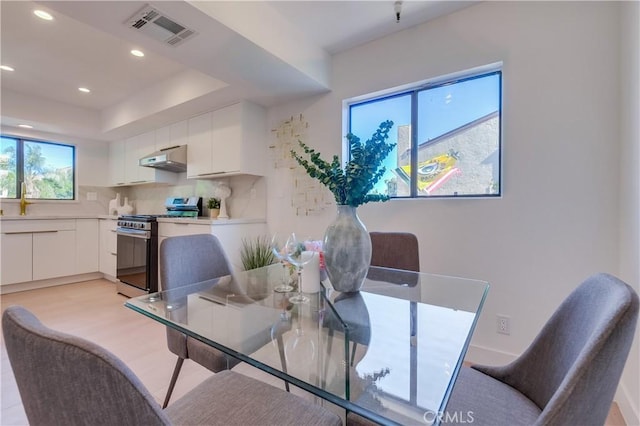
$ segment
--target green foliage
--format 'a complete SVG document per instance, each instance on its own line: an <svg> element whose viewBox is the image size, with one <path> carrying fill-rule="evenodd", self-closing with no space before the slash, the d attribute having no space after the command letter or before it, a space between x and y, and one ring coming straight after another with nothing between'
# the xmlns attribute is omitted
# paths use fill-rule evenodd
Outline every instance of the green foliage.
<svg viewBox="0 0 640 426"><path fill-rule="evenodd" d="M212 197L207 200L207 205L208 209L219 209L220 207L220 200L217 198Z"/></svg>
<svg viewBox="0 0 640 426"><path fill-rule="evenodd" d="M5 196L8 198L17 198L16 165L16 151L15 146L10 145L5 147L0 154L0 196Z"/></svg>
<svg viewBox="0 0 640 426"><path fill-rule="evenodd" d="M330 163L320 158L320 154L299 140L299 145L308 156L308 160L292 150L291 154L298 164L304 167L309 176L320 181L324 185L333 193L337 204L356 207L369 202L385 201L389 199L388 195L371 193L375 185L386 171L382 164L395 145L386 142L389 132L393 125L392 121L387 120L381 123L373 136L362 145L358 137L350 133L346 136L350 149L351 159L342 169L338 156L334 155Z"/></svg>
<svg viewBox="0 0 640 426"><path fill-rule="evenodd" d="M48 164L40 145L33 143L25 143L23 146L25 151L23 180L26 184L29 191L29 198L72 200L74 192L73 170L71 166L59 168L54 168ZM15 145L8 145L0 155L0 196L4 195L8 198L15 198L19 197L17 177L16 150Z"/></svg>
<svg viewBox="0 0 640 426"><path fill-rule="evenodd" d="M267 236L258 236L248 240L243 238L240 256L243 270L250 270L270 265L277 262L272 250L270 240Z"/></svg>

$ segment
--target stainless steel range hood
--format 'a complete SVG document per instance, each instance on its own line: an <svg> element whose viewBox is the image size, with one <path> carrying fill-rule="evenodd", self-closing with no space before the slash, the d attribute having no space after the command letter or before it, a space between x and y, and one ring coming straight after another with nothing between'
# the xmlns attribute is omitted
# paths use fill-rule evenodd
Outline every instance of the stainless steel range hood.
<svg viewBox="0 0 640 426"><path fill-rule="evenodd" d="M151 167L173 172L186 172L187 155L186 153L187 145L181 145L163 149L150 154L140 159L139 164L140 166Z"/></svg>

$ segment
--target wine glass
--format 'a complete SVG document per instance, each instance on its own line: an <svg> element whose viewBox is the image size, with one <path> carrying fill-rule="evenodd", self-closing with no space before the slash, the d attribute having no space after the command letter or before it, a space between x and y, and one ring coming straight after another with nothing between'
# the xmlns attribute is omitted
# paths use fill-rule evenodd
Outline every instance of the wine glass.
<svg viewBox="0 0 640 426"><path fill-rule="evenodd" d="M302 294L302 272L303 266L307 264L312 259L309 257L303 256L304 248L303 241L297 239L295 233L292 233L286 242L284 250L287 260L296 267L298 278L298 294L290 298L291 303L306 303L310 299Z"/></svg>
<svg viewBox="0 0 640 426"><path fill-rule="evenodd" d="M290 292L294 290L293 286L289 285L288 282L287 266L285 262L286 258L284 252L284 248L278 241L277 234L274 234L271 240L270 246L274 256L278 259L282 266L282 280L280 284L274 287L274 291L284 293Z"/></svg>

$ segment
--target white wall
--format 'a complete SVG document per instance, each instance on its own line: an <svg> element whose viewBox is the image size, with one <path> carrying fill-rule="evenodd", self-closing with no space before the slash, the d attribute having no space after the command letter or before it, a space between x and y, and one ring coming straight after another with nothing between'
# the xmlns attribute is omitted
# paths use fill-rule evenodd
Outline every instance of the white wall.
<svg viewBox="0 0 640 426"><path fill-rule="evenodd" d="M486 2L334 56L333 92L269 109L272 129L282 119L302 113L310 125L307 142L327 155L341 152L342 130L341 100L355 96L499 61L504 62L503 133L503 199L469 200L408 200L366 205L358 210L369 230L406 230L416 233L420 242L422 271L483 279L491 282L491 289L473 340L470 360L498 364L523 351L558 305L586 277L598 271L619 273L620 164L619 29L619 2ZM335 214L331 209L318 217L295 217L286 202L287 194L273 187L276 172L271 172L270 195L268 202L268 220L273 232L295 231L320 237ZM511 316L511 336L498 335L495 331L496 314ZM637 207L629 213L637 220ZM627 376L625 383L638 380ZM637 163L629 167L637 172Z"/></svg>
<svg viewBox="0 0 640 426"><path fill-rule="evenodd" d="M640 128L640 2L624 2L621 8L621 75L620 82L621 106L620 115L621 123L620 200L620 277L640 292ZM625 400L631 403L621 407L627 419L627 424L640 424L640 339L636 338L626 367L617 398L623 404Z"/></svg>

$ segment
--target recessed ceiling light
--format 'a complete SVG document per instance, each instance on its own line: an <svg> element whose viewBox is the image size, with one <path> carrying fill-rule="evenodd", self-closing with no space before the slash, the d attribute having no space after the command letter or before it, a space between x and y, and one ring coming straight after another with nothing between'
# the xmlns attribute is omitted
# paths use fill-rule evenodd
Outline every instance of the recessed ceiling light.
<svg viewBox="0 0 640 426"><path fill-rule="evenodd" d="M14 68L11 67L6 65L0 65L0 69L7 71L14 71Z"/></svg>
<svg viewBox="0 0 640 426"><path fill-rule="evenodd" d="M90 93L90 89L83 87L79 87L78 90L84 93Z"/></svg>
<svg viewBox="0 0 640 426"><path fill-rule="evenodd" d="M47 12L46 12L42 10L35 10L34 13L36 16L44 20L49 20L47 21L53 20L53 16Z"/></svg>
<svg viewBox="0 0 640 426"><path fill-rule="evenodd" d="M131 54L137 57L144 57L144 53L142 51L135 49L130 51Z"/></svg>
<svg viewBox="0 0 640 426"><path fill-rule="evenodd" d="M33 127L33 126L26 124L20 124L17 126L23 128L32 129Z"/></svg>

